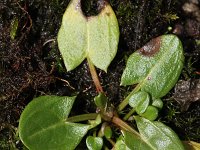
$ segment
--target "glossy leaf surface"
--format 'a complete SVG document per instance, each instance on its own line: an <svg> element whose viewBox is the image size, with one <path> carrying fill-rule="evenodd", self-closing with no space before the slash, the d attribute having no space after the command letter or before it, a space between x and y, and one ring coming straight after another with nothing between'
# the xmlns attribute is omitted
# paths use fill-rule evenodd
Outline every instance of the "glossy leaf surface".
<svg viewBox="0 0 200 150"><path fill-rule="evenodd" d="M106 107L108 100L108 98L102 93L101 93L95 97L94 100L95 103L97 107L104 109Z"/></svg>
<svg viewBox="0 0 200 150"><path fill-rule="evenodd" d="M105 71L106 71L109 65L115 56L117 51L118 44L119 38L119 29L117 20L115 14L110 6L107 1L104 1L101 12L96 16L87 17L83 15L81 8L81 0L72 0L68 6L63 16L62 23L61 27L58 34L58 45L61 53L63 57L64 63L68 71L72 70L78 66L85 58L89 58L95 66Z"/></svg>
<svg viewBox="0 0 200 150"><path fill-rule="evenodd" d="M135 93L130 97L129 101L129 105L134 108L135 108L137 113L140 114L144 113L146 110L149 104L150 100L148 93L147 93L143 91L138 91L140 92Z"/></svg>
<svg viewBox="0 0 200 150"><path fill-rule="evenodd" d="M139 136L133 134L127 131L123 131L124 136L124 140L127 147L132 150L155 150L154 146L153 148L152 145L147 142Z"/></svg>
<svg viewBox="0 0 200 150"><path fill-rule="evenodd" d="M130 147L127 147L127 146L123 140L124 139L120 139L119 141L118 139L114 147L114 150L128 150L132 150L128 148Z"/></svg>
<svg viewBox="0 0 200 150"><path fill-rule="evenodd" d="M180 74L183 67L184 59L183 50L181 42L176 35L163 35L152 40L140 49L132 54L129 58L121 79L121 85L130 85L138 83L138 87L143 91L145 91L155 98L160 98L167 94L169 91L175 84L178 79Z"/></svg>
<svg viewBox="0 0 200 150"><path fill-rule="evenodd" d="M152 105L160 109L162 109L163 105L163 101L162 100L158 98L159 99L153 99Z"/></svg>
<svg viewBox="0 0 200 150"><path fill-rule="evenodd" d="M151 147L157 150L184 150L184 148L181 141L179 139L175 132L161 122L153 121L153 122L141 117L136 116L135 118L137 125L138 129L142 139L151 145Z"/></svg>
<svg viewBox="0 0 200 150"><path fill-rule="evenodd" d="M152 106L148 106L146 110L143 114L139 114L142 116L147 119L152 121L156 119L158 116L158 109L156 107Z"/></svg>
<svg viewBox="0 0 200 150"><path fill-rule="evenodd" d="M103 145L103 139L100 137L98 137L88 136L86 140L86 144L88 149L91 150L101 150Z"/></svg>
<svg viewBox="0 0 200 150"><path fill-rule="evenodd" d="M45 96L40 97L36 98L29 103L23 112L20 118L19 125L19 134L20 138L26 147L32 150L48 150L52 149L59 150L67 150L65 149L73 150L79 143L84 135L86 134L90 127L90 125L79 124L77 123L65 122L71 110L73 104L75 100L75 97L71 97Z"/></svg>

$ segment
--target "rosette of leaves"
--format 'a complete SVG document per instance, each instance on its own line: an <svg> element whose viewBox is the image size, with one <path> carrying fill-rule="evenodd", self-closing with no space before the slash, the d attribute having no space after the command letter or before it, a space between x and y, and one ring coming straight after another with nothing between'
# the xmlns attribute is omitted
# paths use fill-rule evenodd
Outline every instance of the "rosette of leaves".
<svg viewBox="0 0 200 150"><path fill-rule="evenodd" d="M97 68L107 71L109 65L115 56L117 51L119 38L119 29L117 20L115 14L107 1L102 0L102 8L100 12L97 16L93 16L87 17L83 14L81 7L81 0L72 0L68 6L63 16L62 23L58 35L58 45L64 61L64 63L68 71L72 70L78 66L86 58L90 60Z"/></svg>

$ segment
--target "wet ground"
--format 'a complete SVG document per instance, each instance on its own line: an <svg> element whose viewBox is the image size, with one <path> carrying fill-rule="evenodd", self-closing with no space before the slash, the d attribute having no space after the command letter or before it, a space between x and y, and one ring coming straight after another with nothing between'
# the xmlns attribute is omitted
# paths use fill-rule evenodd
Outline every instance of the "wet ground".
<svg viewBox="0 0 200 150"><path fill-rule="evenodd" d="M97 94L90 75L87 64L85 61L77 68L70 72L66 72L58 48L56 38L61 22L62 16L70 0L49 0L45 1L37 0L1 0L0 3L0 149L8 149L21 147L16 132L20 115L26 105L35 97L48 94L55 95L74 95L79 93L79 95L72 113L77 114L95 111L95 107L92 101L93 97ZM104 89L113 104L117 106L133 87L128 87L124 88L119 86L120 78L128 56L151 39L160 35L168 33L173 33L179 36L183 44L186 60L180 79L175 89L172 89L170 93L164 97L164 107L159 117L159 119L174 129L183 140L191 140L200 142L200 73L200 1L196 0L157 0L153 1L141 0L117 0L109 0L118 18L120 29L120 36L119 49L117 55L111 64L107 73L97 70ZM98 4L93 0L82 1L82 8L86 16L95 15L98 13Z"/></svg>

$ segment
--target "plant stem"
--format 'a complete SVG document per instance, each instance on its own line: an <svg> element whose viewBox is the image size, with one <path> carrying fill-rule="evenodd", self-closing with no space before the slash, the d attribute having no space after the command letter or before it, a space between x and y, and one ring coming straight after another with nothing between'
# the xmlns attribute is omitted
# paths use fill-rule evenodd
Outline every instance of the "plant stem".
<svg viewBox="0 0 200 150"><path fill-rule="evenodd" d="M129 113L124 116L123 120L127 121L125 120L129 119L130 116L135 112L135 108L134 108L130 111L129 112Z"/></svg>
<svg viewBox="0 0 200 150"><path fill-rule="evenodd" d="M112 122L118 126L123 130L129 131L129 132L134 134L138 136L140 136L140 134L135 130L131 127L125 122L119 118L115 116L112 118Z"/></svg>
<svg viewBox="0 0 200 150"><path fill-rule="evenodd" d="M120 103L118 107L118 111L121 111L128 105L130 97L135 93L139 91L140 89L140 84L138 84L128 96Z"/></svg>
<svg viewBox="0 0 200 150"><path fill-rule="evenodd" d="M96 118L98 114L96 113L89 113L91 114L86 114L74 116L67 119L66 121L69 122L79 122L83 121L92 120L96 119Z"/></svg>
<svg viewBox="0 0 200 150"><path fill-rule="evenodd" d="M89 69L94 83L96 87L97 92L100 93L104 93L103 89L100 83L96 70L93 64L89 58L87 58Z"/></svg>

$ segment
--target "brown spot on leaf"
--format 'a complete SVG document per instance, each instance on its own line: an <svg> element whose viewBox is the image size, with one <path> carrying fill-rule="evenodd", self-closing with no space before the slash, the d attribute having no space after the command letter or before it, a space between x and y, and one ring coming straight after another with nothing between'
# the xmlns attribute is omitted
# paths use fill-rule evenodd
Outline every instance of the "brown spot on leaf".
<svg viewBox="0 0 200 150"><path fill-rule="evenodd" d="M96 3L98 3L98 10L101 11L105 8L108 4L107 0L100 0Z"/></svg>
<svg viewBox="0 0 200 150"><path fill-rule="evenodd" d="M156 38L155 38L150 41L140 49L139 50L140 53L145 56L150 56L148 57L152 56L158 52L160 48L160 43L161 39L162 38L158 37Z"/></svg>
<svg viewBox="0 0 200 150"><path fill-rule="evenodd" d="M110 16L110 13L106 13L107 16Z"/></svg>

